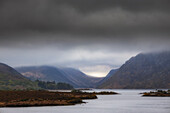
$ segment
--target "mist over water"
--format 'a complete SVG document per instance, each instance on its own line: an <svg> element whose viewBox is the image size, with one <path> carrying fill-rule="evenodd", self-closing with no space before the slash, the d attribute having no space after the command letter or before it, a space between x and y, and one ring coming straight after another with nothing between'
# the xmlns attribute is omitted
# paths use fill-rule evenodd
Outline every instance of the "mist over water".
<svg viewBox="0 0 170 113"><path fill-rule="evenodd" d="M122 90L104 90L107 91L115 91L121 94L119 95L98 95L98 99L92 100L83 100L88 103L84 104L80 104L72 106L60 106L42 107L31 107L11 108L0 108L0 113L169 113L170 111L170 98L168 97L141 97L141 94L138 93L149 91L151 90L126 90L120 89ZM97 91L103 91L101 90L94 90Z"/></svg>

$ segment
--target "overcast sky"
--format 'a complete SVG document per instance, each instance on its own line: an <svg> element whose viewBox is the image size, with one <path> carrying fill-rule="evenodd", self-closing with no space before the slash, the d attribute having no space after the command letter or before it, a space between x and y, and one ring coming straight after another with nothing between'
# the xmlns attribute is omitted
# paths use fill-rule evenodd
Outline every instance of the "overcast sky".
<svg viewBox="0 0 170 113"><path fill-rule="evenodd" d="M0 0L0 61L14 67L19 66L42 65L52 65L60 67L72 67L77 68L88 74L96 76L104 76L112 69L120 67L123 63L131 57L141 52L150 52L155 51L170 50L170 0Z"/></svg>

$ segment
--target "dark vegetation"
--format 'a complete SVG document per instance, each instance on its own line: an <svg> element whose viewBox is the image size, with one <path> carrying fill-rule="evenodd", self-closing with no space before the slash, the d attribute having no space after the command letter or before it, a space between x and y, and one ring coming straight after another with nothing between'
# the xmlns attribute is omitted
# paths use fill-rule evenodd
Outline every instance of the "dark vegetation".
<svg viewBox="0 0 170 113"><path fill-rule="evenodd" d="M66 105L72 105L81 103L85 103L81 100L86 99L97 99L97 96L95 95L109 95L118 94L114 92L90 92L92 93L87 92L83 92L80 90L75 90L75 89L70 92L53 92L42 90L28 90L12 91L0 90L0 107L20 107L37 106L49 106Z"/></svg>
<svg viewBox="0 0 170 113"><path fill-rule="evenodd" d="M38 86L44 89L55 90L70 90L74 89L73 86L69 85L71 84L63 83L58 83L56 84L54 80L53 82L47 81L48 82L36 80L35 82L39 85Z"/></svg>
<svg viewBox="0 0 170 113"><path fill-rule="evenodd" d="M113 95L118 94L118 93L111 91L103 91L99 92L89 92L96 95ZM82 92L84 91L77 89L79 90L75 89L70 92L75 93L90 93L88 92Z"/></svg>
<svg viewBox="0 0 170 113"><path fill-rule="evenodd" d="M40 91L28 91L24 90L22 91L0 91L0 107L16 107L37 106L44 106L61 105L75 105L73 104L83 103L82 99L96 99L97 97L96 95L92 93L74 92L58 92Z"/></svg>
<svg viewBox="0 0 170 113"><path fill-rule="evenodd" d="M155 90L157 91L152 91L143 93L143 96L153 96L156 97L154 96L163 97L170 97L170 90L165 91L167 90Z"/></svg>

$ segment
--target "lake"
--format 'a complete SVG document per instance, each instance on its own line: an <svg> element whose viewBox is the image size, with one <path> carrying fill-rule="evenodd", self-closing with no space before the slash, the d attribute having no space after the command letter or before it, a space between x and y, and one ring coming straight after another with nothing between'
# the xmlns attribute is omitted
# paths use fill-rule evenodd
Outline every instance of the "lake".
<svg viewBox="0 0 170 113"><path fill-rule="evenodd" d="M115 90L94 90L97 91L114 91L120 93L120 95L98 95L98 99L92 100L83 100L88 103L84 104L80 104L71 106L62 106L34 107L29 107L9 108L0 108L0 113L170 113L170 97L141 97L141 94L138 93L150 91L151 90L129 90L117 89Z"/></svg>

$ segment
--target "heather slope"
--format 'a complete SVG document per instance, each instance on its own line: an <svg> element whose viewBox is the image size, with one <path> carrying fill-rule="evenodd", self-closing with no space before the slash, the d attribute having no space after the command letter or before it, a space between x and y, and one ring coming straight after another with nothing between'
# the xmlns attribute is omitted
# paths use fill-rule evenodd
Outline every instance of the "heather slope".
<svg viewBox="0 0 170 113"><path fill-rule="evenodd" d="M33 82L26 78L14 69L11 67L5 64L1 63L0 64L0 90L4 90L19 89L38 89L38 88L37 84Z"/></svg>
<svg viewBox="0 0 170 113"><path fill-rule="evenodd" d="M168 51L164 52L154 53L138 54L137 56L133 57L127 61L124 65L122 65L118 71L109 78L109 79L99 86L97 87L100 88L122 88L139 89L143 89L148 88L146 89L155 88L170 88L170 52Z"/></svg>

